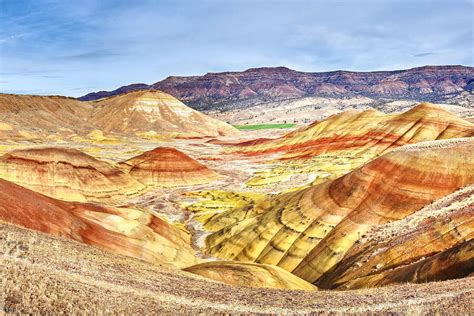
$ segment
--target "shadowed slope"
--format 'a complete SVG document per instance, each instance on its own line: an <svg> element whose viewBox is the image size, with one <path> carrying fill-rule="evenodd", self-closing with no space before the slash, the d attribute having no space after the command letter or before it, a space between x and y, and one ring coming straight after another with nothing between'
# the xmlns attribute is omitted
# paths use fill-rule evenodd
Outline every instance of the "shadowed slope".
<svg viewBox="0 0 474 316"><path fill-rule="evenodd" d="M217 136L238 133L238 131L230 125L221 121L212 118L190 108L172 96L162 92L153 90L151 91L140 91L128 93L101 100L95 103L96 110L90 120L104 131L128 135L132 135L147 132L155 131L161 134L166 134L178 136Z"/></svg>
<svg viewBox="0 0 474 316"><path fill-rule="evenodd" d="M0 178L11 181L38 192L60 199L72 201L92 201L103 200L111 202L134 196L144 191L145 187L134 179L120 170L75 149L57 148L35 148L12 151L0 157Z"/></svg>
<svg viewBox="0 0 474 316"><path fill-rule="evenodd" d="M238 217L239 221L211 234L206 241L207 252L220 258L255 262L278 265L313 283L339 263L354 244L373 226L403 219L435 200L474 182L474 162L472 158L474 140L465 139L432 142L409 146L388 153L342 177L295 192L277 195L269 198L265 209L261 209L262 203L258 203L256 211L237 209L237 214L228 213L233 219Z"/></svg>
<svg viewBox="0 0 474 316"><path fill-rule="evenodd" d="M234 285L255 287L262 288L271 288L296 290L314 291L318 289L313 285L278 267L274 266L251 263L247 263L224 261L215 261L198 264L184 269L185 271L200 275L210 279Z"/></svg>
<svg viewBox="0 0 474 316"><path fill-rule="evenodd" d="M28 228L98 246L120 254L126 255L154 263L168 263L180 267L188 266L198 262L190 245L189 234L159 218L136 209L106 207L90 204L63 201L54 199L32 191L4 180L0 179L0 220Z"/></svg>
<svg viewBox="0 0 474 316"><path fill-rule="evenodd" d="M182 186L209 183L217 178L218 174L187 155L174 148L164 147L158 147L121 163L120 166L133 177L142 183L149 186L162 186L167 187Z"/></svg>

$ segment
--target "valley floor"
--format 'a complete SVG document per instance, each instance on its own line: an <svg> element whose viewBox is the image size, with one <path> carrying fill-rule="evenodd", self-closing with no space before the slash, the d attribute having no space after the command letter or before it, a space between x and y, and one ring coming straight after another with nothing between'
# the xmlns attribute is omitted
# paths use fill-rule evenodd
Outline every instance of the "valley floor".
<svg viewBox="0 0 474 316"><path fill-rule="evenodd" d="M124 256L116 255L100 249L7 224L0 223L0 274L2 292L0 298L0 310L9 313L86 313L141 314L172 312L191 313L353 313L374 314L390 312L408 314L419 314L466 315L473 311L474 291L474 277L462 279L424 284L408 284L379 288L344 291L328 291L310 292L261 289L231 286L207 280L198 276L163 266L154 265Z"/></svg>

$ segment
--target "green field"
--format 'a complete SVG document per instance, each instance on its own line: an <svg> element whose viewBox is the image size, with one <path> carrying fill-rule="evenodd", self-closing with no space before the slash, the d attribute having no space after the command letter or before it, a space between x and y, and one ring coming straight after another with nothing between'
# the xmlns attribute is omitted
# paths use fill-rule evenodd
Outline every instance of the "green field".
<svg viewBox="0 0 474 316"><path fill-rule="evenodd" d="M293 123L281 123L279 124L259 124L239 125L232 125L236 128L240 130L253 130L270 129L274 129L291 128L297 125Z"/></svg>

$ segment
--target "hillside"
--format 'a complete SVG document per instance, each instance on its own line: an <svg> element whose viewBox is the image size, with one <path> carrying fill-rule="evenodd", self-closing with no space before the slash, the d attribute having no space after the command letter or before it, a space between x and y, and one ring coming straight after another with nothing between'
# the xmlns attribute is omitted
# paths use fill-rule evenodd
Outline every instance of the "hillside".
<svg viewBox="0 0 474 316"><path fill-rule="evenodd" d="M158 132L161 136L165 134L184 137L219 136L239 133L236 129L226 123L219 121L194 110L190 108L180 101L168 94L158 91L150 91L146 90L127 93L100 100L94 103L94 111L90 119L91 122L105 132L111 132L123 135L137 135L148 132Z"/></svg>
<svg viewBox="0 0 474 316"><path fill-rule="evenodd" d="M375 154L379 154L389 149L422 141L474 136L474 124L462 119L439 107L429 103L422 103L405 112L387 115L376 110L356 111L346 111L332 116L325 120L313 123L283 136L275 140L269 140L254 146L245 146L237 152L250 155L277 153L283 153L285 158L311 157L335 151L349 150L361 153L365 151L371 151Z"/></svg>
<svg viewBox="0 0 474 316"><path fill-rule="evenodd" d="M474 165L472 159L473 143L472 139L429 142L402 147L386 154L341 177L289 193L270 196L266 200L240 208L232 209L207 220L206 227L214 232L207 237L204 249L208 254L229 260L249 261L277 265L318 286L318 281L331 273L366 233L374 226L401 220L413 214L433 201L453 192L464 186L474 183ZM458 244L466 238L461 234L447 234L445 247ZM417 252L407 252L408 260L416 261ZM226 226L222 227L220 221L222 217L227 217ZM372 273L374 267L370 266L368 272ZM439 229L445 229L434 227L434 234ZM383 266L391 261L388 257ZM460 214L460 224L464 215ZM438 252L446 248L438 248ZM426 248L431 244L427 241ZM418 244L419 248L425 244ZM364 286L363 282L357 286ZM213 225L214 218L217 222Z"/></svg>
<svg viewBox="0 0 474 316"><path fill-rule="evenodd" d="M425 284L406 284L380 288L341 292L327 291L305 292L231 286L208 280L193 274L154 265L128 257L118 255L79 243L0 223L0 254L0 276L3 292L0 298L0 307L7 313L55 314L60 313L79 314L83 313L98 314L106 313L121 314L138 314L147 311L172 314L177 312L194 314L237 313L279 314L314 313L402 313L406 314L454 311L458 314L468 314L472 309L474 286L472 278Z"/></svg>
<svg viewBox="0 0 474 316"><path fill-rule="evenodd" d="M142 210L129 208L102 206L95 204L62 201L48 197L4 180L0 178L0 222L5 222L57 236L104 248L113 252L141 259L154 264L165 264L183 267L191 265L199 262L190 246L190 236L186 231L167 222L160 218Z"/></svg>
<svg viewBox="0 0 474 316"><path fill-rule="evenodd" d="M151 186L173 187L200 184L210 183L218 178L218 174L208 168L204 165L185 154L174 148L163 147L159 147L154 149L120 163L122 169L140 182L146 185Z"/></svg>
<svg viewBox="0 0 474 316"><path fill-rule="evenodd" d="M70 201L97 201L118 202L145 192L145 186L127 174L107 163L92 157L76 149L53 147L42 147L16 150L9 152L0 157L0 177L46 195L57 198Z"/></svg>
<svg viewBox="0 0 474 316"><path fill-rule="evenodd" d="M188 137L219 136L237 134L237 130L228 124L191 109L175 98L160 91L148 91L134 92L95 102L82 102L76 99L59 96L44 96L0 94L0 141L31 141L42 142L49 140L60 142L66 140L71 140L78 136L90 138L91 133L109 136L112 132L116 136L143 136L162 137L166 136L179 137Z"/></svg>
<svg viewBox="0 0 474 316"><path fill-rule="evenodd" d="M0 139L11 140L24 140L43 139L50 135L68 136L89 131L94 128L86 121L92 109L90 104L73 99L59 96L40 96L22 95L4 94L0 93Z"/></svg>
<svg viewBox="0 0 474 316"><path fill-rule="evenodd" d="M239 72L208 73L202 76L177 77L173 76L147 86L150 89L158 89L170 94L188 104L195 109L204 110L220 109L226 110L251 106L264 102L313 96L327 96L344 98L356 96L363 96L377 98L423 100L432 101L442 101L446 96L458 94L470 88L469 83L474 77L474 68L462 66L426 66L407 70L368 72L334 71L330 72L300 72L283 67L269 68L254 68ZM79 99L83 100L95 100L133 90L142 89L147 85L141 84L135 84L112 91L103 91L87 94Z"/></svg>

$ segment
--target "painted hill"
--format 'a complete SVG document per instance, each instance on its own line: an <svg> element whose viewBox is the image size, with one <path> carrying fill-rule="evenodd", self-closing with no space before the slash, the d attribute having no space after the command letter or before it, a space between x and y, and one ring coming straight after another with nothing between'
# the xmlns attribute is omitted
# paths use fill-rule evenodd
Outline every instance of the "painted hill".
<svg viewBox="0 0 474 316"><path fill-rule="evenodd" d="M209 183L217 178L218 174L187 155L174 148L164 147L159 147L120 163L120 165L123 170L142 183L149 186L157 186L170 187L191 185Z"/></svg>
<svg viewBox="0 0 474 316"><path fill-rule="evenodd" d="M276 140L268 140L254 146L246 146L238 152L249 155L277 153L283 153L283 159L311 157L332 152L348 150L356 152L360 155L368 154L373 156L403 145L425 141L474 136L474 124L462 119L439 107L429 103L421 103L406 112L388 115L374 110L360 111L348 111L332 116L322 122L317 122L288 134Z"/></svg>
<svg viewBox="0 0 474 316"><path fill-rule="evenodd" d="M113 202L142 193L146 189L143 185L127 174L105 162L96 159L76 149L72 149L49 147L17 150L12 151L0 157L0 177L49 196L70 201L104 201Z"/></svg>
<svg viewBox="0 0 474 316"><path fill-rule="evenodd" d="M278 166L257 174L245 184L256 187L273 187L274 192L283 186L285 181L290 181L295 177L306 177L308 182L318 183L341 176L377 157L393 149L404 145L426 141L474 136L474 125L435 105L428 103L422 103L403 113L386 114L373 110L360 111L354 110L346 111L328 118L322 121L318 121L276 139L261 139L233 144L232 152L248 156L272 155L272 159L279 159Z"/></svg>
<svg viewBox="0 0 474 316"><path fill-rule="evenodd" d="M213 261L199 264L183 269L185 271L200 275L204 277L229 284L250 287L283 289L290 290L295 290L314 291L318 289L315 286L299 278L285 270L275 266L251 263L224 261Z"/></svg>
<svg viewBox="0 0 474 316"><path fill-rule="evenodd" d="M87 119L92 109L91 105L85 102L81 102L75 99L58 96L41 96L0 94L0 139L16 140L17 139L26 139L43 138L53 133L64 134L82 133L91 129Z"/></svg>
<svg viewBox="0 0 474 316"><path fill-rule="evenodd" d="M409 99L431 101L442 101L446 95L458 94L469 89L469 84L474 76L474 68L461 66L426 66L407 70L368 72L334 71L330 72L300 72L283 67L269 68L255 68L240 72L209 73L203 76L196 76L182 77L173 76L150 85L138 84L122 87L113 91L102 91L88 94L79 99L84 100L94 100L119 94L124 92L147 88L160 90L170 94L195 108L200 110L221 109L225 110L252 106L264 102L312 96L348 97L359 96L394 99Z"/></svg>
<svg viewBox="0 0 474 316"><path fill-rule="evenodd" d="M154 263L165 263L180 267L189 266L198 262L191 247L189 235L184 231L170 224L159 218L136 209L106 207L90 204L63 201L48 197L4 180L0 178L0 222L7 222L27 228L97 246L116 253L133 257Z"/></svg>
<svg viewBox="0 0 474 316"><path fill-rule="evenodd" d="M271 196L266 200L250 206L227 211L225 215L229 218L227 226L216 231L206 238L205 252L223 259L255 262L277 265L312 283L316 284L335 269L373 226L399 221L415 213L430 203L474 182L474 162L472 158L474 139L461 139L430 142L407 146L392 151L341 177L289 193ZM420 239L417 247L430 247L427 239ZM417 257L418 252L407 252L408 260L414 261ZM446 248L453 242L443 244ZM384 265L390 264L388 258ZM362 281L358 286L365 286ZM413 278L415 282L422 280ZM464 239L460 236L458 242Z"/></svg>
<svg viewBox="0 0 474 316"><path fill-rule="evenodd" d="M436 201L417 212L401 220L373 227L359 243L353 247L336 269L327 274L319 283L327 287L341 287L348 288L381 286L390 283L417 282L435 281L465 277L474 271L474 220L473 216L474 206L474 185L470 185Z"/></svg>
<svg viewBox="0 0 474 316"><path fill-rule="evenodd" d="M145 91L137 91L100 100L94 103L95 110L91 118L91 122L105 132L112 132L125 135L135 135L139 133L150 132L157 132L160 134L166 134L185 137L208 136L221 136L239 132L230 125L207 116L188 107L183 103L170 95L160 91Z"/></svg>

